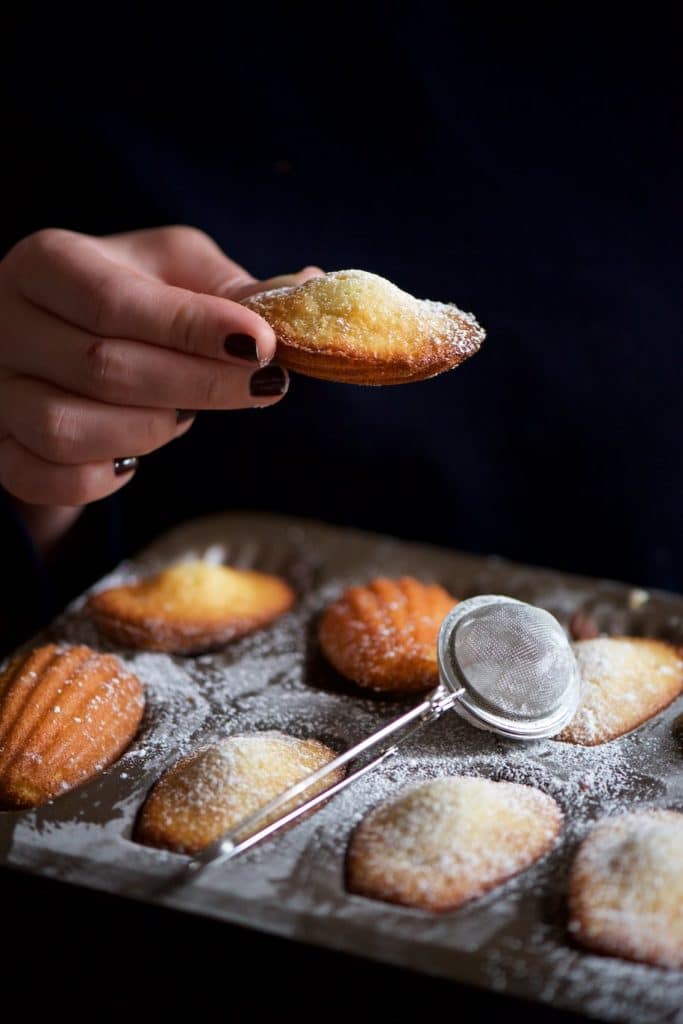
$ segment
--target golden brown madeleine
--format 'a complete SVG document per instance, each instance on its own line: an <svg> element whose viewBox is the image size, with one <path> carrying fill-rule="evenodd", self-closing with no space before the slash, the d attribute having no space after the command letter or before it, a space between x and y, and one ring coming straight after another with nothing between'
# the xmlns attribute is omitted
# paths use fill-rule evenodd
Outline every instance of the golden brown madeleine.
<svg viewBox="0 0 683 1024"><path fill-rule="evenodd" d="M683 813L658 809L641 811L601 820L581 845L571 870L569 885L570 932L580 944L595 951L664 967L683 968Z"/></svg>
<svg viewBox="0 0 683 1024"><path fill-rule="evenodd" d="M556 739L586 746L597 745L613 739L639 726L669 704L683 692L683 661L680 650L666 642L652 639L623 637L603 637L577 642L574 647L582 678L583 687L581 703L575 717Z"/></svg>
<svg viewBox="0 0 683 1024"><path fill-rule="evenodd" d="M0 805L7 809L38 806L89 779L117 759L135 736L144 710L144 697L141 683L113 655L101 654L85 646L60 647L48 644L16 658L0 677Z"/></svg>
<svg viewBox="0 0 683 1024"><path fill-rule="evenodd" d="M530 786L470 777L444 777L407 788L372 810L354 831L347 855L347 885L351 893L431 911L449 911L484 893L529 867L552 847L561 829L562 813L552 797Z"/></svg>
<svg viewBox="0 0 683 1024"><path fill-rule="evenodd" d="M378 578L366 585L350 587L324 612L319 625L319 641L325 655L338 672L361 686L383 691L404 692L417 692L435 687L438 683L437 638L442 621L458 601L438 584L423 584L410 576L394 580Z"/></svg>
<svg viewBox="0 0 683 1024"><path fill-rule="evenodd" d="M300 285L263 292L244 299L243 303L266 319L273 328L278 342L277 359L284 366L307 375L334 381L371 385L395 384L427 378L457 366L479 349L485 334L473 316L458 309L456 305L415 298L381 277L361 270L344 270L311 279Z"/></svg>
<svg viewBox="0 0 683 1024"><path fill-rule="evenodd" d="M333 759L335 753L318 741L301 739L274 731L235 736L212 742L180 760L160 778L148 795L137 821L135 839L141 843L182 853L195 854L294 784ZM290 810L299 803L329 787L344 776L343 769L339 769L285 808Z"/></svg>
<svg viewBox="0 0 683 1024"><path fill-rule="evenodd" d="M135 583L103 590L89 598L88 609L102 632L119 643L137 648L190 654L217 647L266 625L288 610L296 600L292 588L279 577L251 570L235 569L202 561L189 561L174 565L158 574Z"/></svg>

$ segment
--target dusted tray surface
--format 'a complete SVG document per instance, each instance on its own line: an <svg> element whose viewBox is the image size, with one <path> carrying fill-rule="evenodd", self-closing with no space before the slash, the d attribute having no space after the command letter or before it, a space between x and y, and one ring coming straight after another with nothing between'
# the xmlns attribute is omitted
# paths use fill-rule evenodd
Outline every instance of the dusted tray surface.
<svg viewBox="0 0 683 1024"><path fill-rule="evenodd" d="M596 748L576 747L549 740L522 745L476 730L453 714L447 715L372 774L359 780L308 819L231 863L206 871L190 884L174 885L185 858L141 846L131 840L135 817L150 786L176 758L217 735L273 729L322 740L340 751L414 703L366 695L340 680L319 654L315 640L316 615L347 585L380 575L411 574L441 583L460 598L479 593L504 593L545 607L565 623L577 607L589 612L604 632L659 636L683 644L683 597L660 593L644 594L621 584L591 580L302 521L228 514L179 527L98 583L97 588L121 583L182 558L199 557L285 574L300 594L295 609L272 626L214 653L191 658L119 649L105 642L82 612L80 598L36 640L87 643L102 650L114 650L145 684L149 704L138 740L116 764L89 783L35 811L0 813L0 863L59 879L203 914L611 1020L647 1022L683 1020L683 974L591 954L574 947L566 934L565 881L576 845L600 816L645 807L683 808L683 760L670 731L673 718L682 711L681 699L630 735ZM554 850L526 872L458 910L437 916L349 895L344 888L344 857L350 833L368 809L407 783L448 774L468 774L532 784L553 795L565 814L564 832Z"/></svg>

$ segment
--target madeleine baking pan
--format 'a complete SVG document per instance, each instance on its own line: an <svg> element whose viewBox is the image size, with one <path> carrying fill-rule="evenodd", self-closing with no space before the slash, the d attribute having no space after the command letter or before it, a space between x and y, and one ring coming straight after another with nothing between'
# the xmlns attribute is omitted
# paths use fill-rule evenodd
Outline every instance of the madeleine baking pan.
<svg viewBox="0 0 683 1024"><path fill-rule="evenodd" d="M85 594L33 642L79 642L117 653L146 686L147 710L139 736L120 760L88 783L34 811L0 813L0 863L72 883L166 905L571 1010L607 1020L647 1022L683 1020L683 974L582 951L567 936L565 895L568 869L579 841L599 817L645 806L683 809L683 755L670 726L683 707L681 699L634 732L602 746L587 748L546 740L522 744L475 729L456 715L446 715L399 754L325 804L316 814L236 859L187 880L182 856L141 846L131 839L135 818L151 785L170 764L207 740L232 733L274 729L321 740L340 752L416 702L363 694L339 678L320 656L315 639L316 616L345 586L377 576L409 574L439 582L460 598L482 593L505 594L545 607L565 623L577 609L587 614L604 633L659 636L683 644L683 597L482 558L298 520L250 515L226 515L189 523L169 533L93 588L118 584L185 558L199 557L286 575L300 596L294 610L271 626L213 653L191 658L120 649L102 639L82 610ZM437 916L348 894L344 882L345 851L352 830L368 809L407 783L449 774L466 774L533 784L556 798L565 815L564 832L553 851L519 876L455 911Z"/></svg>

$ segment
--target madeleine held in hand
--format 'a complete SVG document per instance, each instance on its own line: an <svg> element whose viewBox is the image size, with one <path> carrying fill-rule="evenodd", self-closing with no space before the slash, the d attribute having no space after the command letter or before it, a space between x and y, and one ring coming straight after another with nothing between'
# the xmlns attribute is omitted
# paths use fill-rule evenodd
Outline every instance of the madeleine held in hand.
<svg viewBox="0 0 683 1024"><path fill-rule="evenodd" d="M485 333L472 314L463 312L456 305L415 298L380 276L359 270L344 270L328 274L295 286L287 286L252 295L243 300L245 305L262 315L274 329L278 344L278 360L282 365L304 374L328 380L366 385L386 385L421 380L454 368L479 350Z"/></svg>
<svg viewBox="0 0 683 1024"><path fill-rule="evenodd" d="M67 527L61 506L81 506L114 492L128 481L139 457L186 433L197 410L222 410L274 404L287 391L287 371L268 364L275 352L275 332L259 315L238 302L253 292L298 284L319 273L315 268L260 283L225 255L207 235L190 227L170 227L97 238L58 229L42 230L20 241L0 263L0 484L19 501L44 507L25 513L38 542L53 540Z"/></svg>

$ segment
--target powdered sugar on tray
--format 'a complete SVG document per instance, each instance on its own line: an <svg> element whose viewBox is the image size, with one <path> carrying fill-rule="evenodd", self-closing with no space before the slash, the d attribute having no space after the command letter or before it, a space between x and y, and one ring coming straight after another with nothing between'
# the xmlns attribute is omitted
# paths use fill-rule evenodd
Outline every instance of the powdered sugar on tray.
<svg viewBox="0 0 683 1024"><path fill-rule="evenodd" d="M145 686L148 707L140 734L125 756L95 780L36 811L0 816L0 859L27 869L241 923L611 1020L647 1022L682 1020L683 983L681 974L579 949L567 929L567 879L578 846L600 818L654 808L683 809L683 761L670 724L683 709L680 699L633 732L607 744L586 747L550 740L521 744L475 729L454 714L445 714L373 773L359 779L304 822L223 867L208 871L192 884L160 889L185 864L182 857L132 843L134 823L151 785L179 758L220 737L273 730L324 743L339 752L411 706L417 699L382 698L343 681L319 653L315 630L320 611L349 585L382 576L413 575L426 582L438 582L457 597L499 592L544 606L565 624L578 608L590 615L601 634L649 635L683 643L683 598L654 594L633 602L629 586L582 579L298 521L252 516L225 516L182 526L96 586L119 584L177 561L200 557L284 575L300 594L296 607L273 625L216 652L192 658L120 649L104 641L84 614L82 598L39 639L86 644L116 653ZM439 915L349 893L344 884L347 849L352 832L367 813L406 787L450 775L534 786L557 802L563 814L562 831L553 846L525 870L451 912Z"/></svg>

